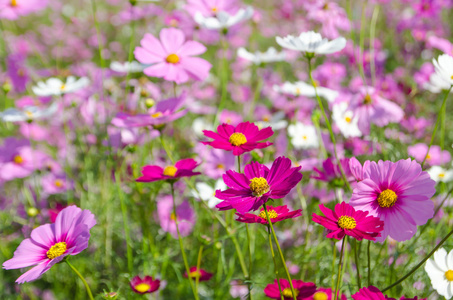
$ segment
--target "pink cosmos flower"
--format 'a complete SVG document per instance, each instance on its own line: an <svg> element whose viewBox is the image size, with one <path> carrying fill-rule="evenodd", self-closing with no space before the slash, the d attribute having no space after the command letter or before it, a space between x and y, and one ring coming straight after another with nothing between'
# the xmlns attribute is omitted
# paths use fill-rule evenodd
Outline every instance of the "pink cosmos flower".
<svg viewBox="0 0 453 300"><path fill-rule="evenodd" d="M397 300L394 298L390 298L386 296L377 288L373 286L368 286L370 287L365 287L359 290L359 291L350 297L355 300Z"/></svg>
<svg viewBox="0 0 453 300"><path fill-rule="evenodd" d="M368 211L355 210L353 207L345 202L343 202L335 205L335 210L333 211L320 204L319 207L321 211L325 216L325 217L317 215L313 212L311 220L325 227L329 232L326 237L341 240L346 235L353 237L359 241L363 239L371 240L375 240L375 238L380 236L380 233L383 229L384 224L379 218L369 215Z"/></svg>
<svg viewBox="0 0 453 300"><path fill-rule="evenodd" d="M56 194L64 193L68 190L72 188L73 185L71 181L67 179L65 175L63 174L56 175L54 174L49 174L42 177L41 181L43 189L43 192L49 195Z"/></svg>
<svg viewBox="0 0 453 300"><path fill-rule="evenodd" d="M270 206L267 206L268 213L272 223L274 223L288 219L298 217L302 215L301 212L303 210L299 209L294 211L289 211L286 205L282 206L274 207ZM239 217L237 221L245 223L257 223L267 225L268 223L266 213L262 207L259 214L259 215L252 214L248 213L243 214L235 213Z"/></svg>
<svg viewBox="0 0 453 300"><path fill-rule="evenodd" d="M184 8L193 18L198 11L205 17L214 17L219 12L223 11L232 14L236 13L239 8L238 0L188 0Z"/></svg>
<svg viewBox="0 0 453 300"><path fill-rule="evenodd" d="M263 149L273 144L269 142L258 142L273 136L273 131L270 126L260 130L255 124L248 122L244 122L237 125L236 127L228 124L222 124L217 127L217 133L212 131L204 130L203 132L206 137L212 138L215 140L208 142L202 142L203 144L212 146L214 148L221 149L234 152L232 153L237 156L255 149Z"/></svg>
<svg viewBox="0 0 453 300"><path fill-rule="evenodd" d="M150 34L146 34L141 41L141 47L137 47L134 52L136 60L144 64L153 64L144 70L145 74L151 77L162 77L166 80L175 82L179 84L186 82L191 78L195 80L202 81L208 77L211 64L205 60L197 57L192 56L204 53L206 50L205 46L195 41L185 41L185 35L180 29L172 28L163 28L160 33L160 40Z"/></svg>
<svg viewBox="0 0 453 300"><path fill-rule="evenodd" d="M94 216L89 210L82 210L75 206L69 206L61 211L58 215L55 223L42 225L34 229L31 233L31 237L23 240L15 252L13 258L3 263L3 269L17 269L37 265L20 276L15 282L19 284L32 281L37 279L51 268L55 264L61 262L67 255L75 255L87 248L90 236L90 230L96 223Z"/></svg>
<svg viewBox="0 0 453 300"><path fill-rule="evenodd" d="M0 0L0 19L15 20L22 16L24 16L43 9L47 6L47 0Z"/></svg>
<svg viewBox="0 0 453 300"><path fill-rule="evenodd" d="M280 295L280 291L277 280L275 279L273 284L268 284L264 290L266 296L272 299L281 299L282 295L285 300L293 299L292 291L288 280L284 279L280 279L280 285L282 291ZM293 285L295 294L297 300L301 300L311 296L315 293L316 289L316 284L309 282L304 282L301 280L292 280Z"/></svg>
<svg viewBox="0 0 453 300"><path fill-rule="evenodd" d="M187 273L188 272L183 273L185 278L190 277L191 279L196 280L198 276L200 282L202 281L206 281L210 280L213 275L213 273L210 273L200 268L201 269L197 269L197 266L192 266L194 267L190 267L189 272L190 270L189 277Z"/></svg>
<svg viewBox="0 0 453 300"><path fill-rule="evenodd" d="M223 176L224 183L230 188L224 191L217 190L215 196L220 199L224 200L216 206L220 210L236 209L241 215L252 210L256 210L270 199L279 199L285 197L296 184L302 179L302 175L299 171L302 167L291 167L291 160L284 157L278 157L273 163L270 169L263 165L257 162L253 162L245 166L244 173L238 173L232 170L227 171Z"/></svg>
<svg viewBox="0 0 453 300"><path fill-rule="evenodd" d="M310 297L303 299L306 300L320 300L318 299L327 300L332 300L335 298L334 295L334 290L333 292L331 288L318 288L314 294ZM342 300L347 300L347 296L345 294L341 294L341 296L337 298L339 299Z"/></svg>
<svg viewBox="0 0 453 300"><path fill-rule="evenodd" d="M384 229L381 237L375 239L380 242L384 241L387 235L398 241L404 241L409 239L416 233L417 225L422 225L426 223L428 219L433 217L434 209L434 205L430 198L435 194L435 181L431 179L428 173L423 171L419 163L408 158L407 160L400 160L396 163L389 161L370 162L368 167L363 169L363 175L364 179L355 186L350 202L351 205L356 209L367 211L372 215L377 217L384 221Z"/></svg>
<svg viewBox="0 0 453 300"><path fill-rule="evenodd" d="M327 182L334 187L344 187L344 181L342 176L341 171L337 163L333 159L329 157L323 163L323 170L319 170L316 166L313 170L319 175L315 176L312 176L312 178L322 181ZM349 158L344 158L339 160L345 173L346 177L349 182L355 180L351 173L349 166Z"/></svg>
<svg viewBox="0 0 453 300"><path fill-rule="evenodd" d="M423 143L419 143L408 147L408 154L413 157L420 163L424 160L426 155L426 160L425 163L432 166L437 165L442 165L447 163L451 160L451 156L448 150L444 150L442 151L440 146L436 145L432 145L427 156L428 149L428 145Z"/></svg>
<svg viewBox="0 0 453 300"><path fill-rule="evenodd" d="M143 176L142 176L135 180L138 182L152 182L162 180L167 180L174 181L180 178L185 177L189 177L200 174L202 173L192 171L199 165L194 159L183 159L175 163L175 165L169 165L164 168L156 165L148 165L143 167L142 172Z"/></svg>
<svg viewBox="0 0 453 300"><path fill-rule="evenodd" d="M132 289L135 293L141 294L145 294L154 292L158 290L160 286L160 280L156 279L155 281L151 276L146 276L142 279L140 276L136 276L130 281L130 285Z"/></svg>
<svg viewBox="0 0 453 300"><path fill-rule="evenodd" d="M170 195L166 195L161 197L157 204L157 212L160 225L163 231L170 233L176 240L178 236L176 225L176 219L178 222L178 226L180 233L182 237L188 236L192 231L195 225L196 221L196 216L194 211L190 205L188 201L184 201L176 207L176 216L173 211L173 200Z"/></svg>

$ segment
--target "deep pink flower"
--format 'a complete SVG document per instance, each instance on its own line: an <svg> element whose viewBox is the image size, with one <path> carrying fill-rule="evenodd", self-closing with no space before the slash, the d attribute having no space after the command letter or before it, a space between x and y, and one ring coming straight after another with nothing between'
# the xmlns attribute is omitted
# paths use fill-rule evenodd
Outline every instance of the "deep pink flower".
<svg viewBox="0 0 453 300"><path fill-rule="evenodd" d="M43 9L47 6L47 0L0 0L0 19L15 20L22 16L24 16Z"/></svg>
<svg viewBox="0 0 453 300"><path fill-rule="evenodd" d="M408 154L413 157L420 163L424 160L426 155L426 160L425 163L432 166L437 165L442 165L447 163L451 160L451 156L448 150L444 150L442 151L440 146L436 145L432 145L427 156L428 149L428 145L423 143L419 143L408 147Z"/></svg>
<svg viewBox="0 0 453 300"><path fill-rule="evenodd" d="M333 292L331 288L318 288L314 294L310 297L303 299L306 300L321 300L319 299L326 300L332 300L335 298L334 295L334 290ZM347 300L347 298L345 294L341 294L341 296L337 298L339 299L342 300Z"/></svg>
<svg viewBox="0 0 453 300"><path fill-rule="evenodd" d="M139 294L145 294L154 292L158 290L160 286L160 280L156 279L155 281L151 276L146 276L142 279L140 276L136 276L130 281L130 285L133 291Z"/></svg>
<svg viewBox="0 0 453 300"><path fill-rule="evenodd" d="M387 297L377 288L373 286L368 286L370 287L363 288L358 291L358 292L351 296L353 300L386 300L388 299L395 300L397 299Z"/></svg>
<svg viewBox="0 0 453 300"><path fill-rule="evenodd" d="M3 269L17 269L37 265L16 279L16 283L22 283L32 281L37 279L51 268L55 264L61 262L67 255L75 255L87 248L90 236L90 230L96 223L94 216L89 210L82 210L75 206L69 206L62 210L57 217L55 223L42 225L34 229L31 233L31 237L23 240L16 250L13 258L3 263Z"/></svg>
<svg viewBox="0 0 453 300"><path fill-rule="evenodd" d="M215 196L220 199L224 200L216 206L220 210L236 209L239 213L243 214L252 210L256 210L270 199L279 199L285 197L296 184L302 179L302 175L299 171L302 167L291 167L291 160L284 157L278 157L273 163L270 169L265 166L257 162L253 162L245 166L244 173L238 173L232 170L227 171L223 176L224 183L230 188L224 191L217 190Z"/></svg>
<svg viewBox="0 0 453 300"><path fill-rule="evenodd" d="M244 122L237 125L236 127L228 124L222 124L217 127L217 133L212 131L204 130L203 132L205 136L214 139L213 141L201 143L212 146L214 148L223 149L229 151L233 151L233 154L237 156L255 149L263 149L273 144L269 142L258 142L273 136L273 131L270 126L260 130L255 124L248 122Z"/></svg>
<svg viewBox="0 0 453 300"><path fill-rule="evenodd" d="M353 207L360 210L369 211L371 215L378 217L384 222L384 229L381 236L375 240L382 242L388 236L398 241L404 241L410 239L415 233L417 229L417 225L422 225L426 223L428 219L432 218L434 211L434 205L430 198L435 194L435 181L431 179L428 173L423 171L419 163L409 160L401 160L395 163L388 161L370 162L368 168L363 169L364 175L364 179L355 186L350 202Z"/></svg>
<svg viewBox="0 0 453 300"><path fill-rule="evenodd" d="M184 159L180 160L173 165L166 166L165 168L155 165L148 165L143 167L142 172L143 176L142 176L135 180L138 182L152 182L162 180L171 180L173 181L183 177L189 177L200 174L202 173L192 171L199 165L194 159Z"/></svg>
<svg viewBox="0 0 453 300"><path fill-rule="evenodd" d="M319 207L321 211L326 217L320 216L314 213L312 215L312 221L313 221L325 227L329 232L326 237L341 240L346 235L353 237L359 241L363 239L371 240L375 240L375 238L380 236L380 233L383 229L383 223L379 218L369 215L368 211L355 210L352 206L344 202L338 204L336 203L334 211L330 210L320 203Z"/></svg>
<svg viewBox="0 0 453 300"><path fill-rule="evenodd" d="M335 160L329 157L323 163L323 170L319 170L316 166L313 170L319 174L316 176L312 176L312 178L322 181L327 182L334 187L344 187L344 182L339 165L335 161ZM354 181L354 177L353 177L349 167L349 158L344 158L340 160L341 165L346 177L349 182Z"/></svg>
<svg viewBox="0 0 453 300"><path fill-rule="evenodd" d="M274 223L288 219L298 217L302 215L301 212L303 210L299 209L294 211L289 211L286 205L274 207L269 205L267 207L268 213L272 223ZM248 213L243 214L237 213L236 214L239 218L235 220L240 222L247 223L258 223L266 225L268 224L267 218L265 213L264 208L261 208L259 215L252 214Z"/></svg>
<svg viewBox="0 0 453 300"><path fill-rule="evenodd" d="M191 279L196 280L198 276L200 282L202 281L206 281L210 280L213 275L213 273L210 273L200 268L198 270L196 266L192 266L194 267L190 267L189 272L190 270L189 276ZM184 275L184 277L188 278L187 272L185 272Z"/></svg>
<svg viewBox="0 0 453 300"><path fill-rule="evenodd" d="M202 81L208 77L211 64L205 60L197 57L193 57L193 55L198 55L206 52L206 47L195 41L185 41L185 35L180 29L172 28L163 28L160 33L160 40L150 34L146 34L141 41L141 47L137 47L134 52L136 60L144 64L153 64L144 70L145 74L151 77L162 77L166 80L175 82L179 84L186 82L191 78Z"/></svg>
<svg viewBox="0 0 453 300"><path fill-rule="evenodd" d="M280 295L280 290L276 279L273 284L268 284L264 290L266 296L272 299L281 299L281 294L285 299L293 299L293 296L290 285L288 280L284 279L280 279L280 285L282 291ZM301 280L292 280L293 285L297 300L301 300L314 294L316 290L316 284L309 282L304 282Z"/></svg>

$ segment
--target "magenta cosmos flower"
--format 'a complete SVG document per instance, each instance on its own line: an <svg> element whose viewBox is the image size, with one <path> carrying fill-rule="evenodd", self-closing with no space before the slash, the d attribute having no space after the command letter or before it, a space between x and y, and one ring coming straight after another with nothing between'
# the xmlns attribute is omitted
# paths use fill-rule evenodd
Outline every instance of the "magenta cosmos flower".
<svg viewBox="0 0 453 300"><path fill-rule="evenodd" d="M47 0L0 0L0 19L15 20L22 16L24 16L43 9L47 6Z"/></svg>
<svg viewBox="0 0 453 300"><path fill-rule="evenodd" d="M312 214L312 220L328 229L330 231L327 235L327 238L332 238L340 240L346 235L353 237L359 241L363 239L373 240L380 235L380 233L383 229L383 223L379 218L368 215L368 211L355 210L352 206L344 202L335 205L335 210L333 211L327 208L323 204L319 205L320 210L325 216L325 217L314 214Z"/></svg>
<svg viewBox="0 0 453 300"><path fill-rule="evenodd" d="M154 292L158 290L160 286L160 280L156 279L155 281L151 276L146 276L142 279L140 276L136 276L130 281L130 285L133 291L139 294L145 294Z"/></svg>
<svg viewBox="0 0 453 300"><path fill-rule="evenodd" d="M286 205L283 206L273 207L269 205L267 209L269 217L272 223L274 223L288 219L297 217L301 216L301 209L293 211L289 211ZM237 221L245 223L257 223L267 225L268 223L266 213L262 207L259 215L252 214L248 213L242 214L237 213L238 218Z"/></svg>
<svg viewBox="0 0 453 300"><path fill-rule="evenodd" d="M363 288L358 291L358 292L351 296L353 300L397 300L394 298L390 298L386 296L377 288L373 286L368 286L370 287Z"/></svg>
<svg viewBox="0 0 453 300"><path fill-rule="evenodd" d="M434 205L430 198L435 194L435 181L431 179L428 173L423 171L419 163L408 158L407 160L401 160L396 163L389 161L370 162L367 168L363 168L363 175L364 179L355 186L350 202L353 207L360 210L369 211L371 215L378 217L384 222L384 229L381 236L375 240L382 242L388 236L398 241L404 241L409 239L416 233L417 225L422 225L426 223L428 219L432 218L434 213Z"/></svg>
<svg viewBox="0 0 453 300"><path fill-rule="evenodd" d="M256 210L270 199L279 199L285 197L296 184L302 179L302 175L299 171L302 167L291 167L291 160L284 157L279 157L273 163L270 169L263 165L257 162L253 162L245 166L244 173L238 173L232 170L227 171L223 176L224 183L230 188L224 191L217 190L215 196L223 201L216 206L220 210L236 209L241 215L252 210Z"/></svg>
<svg viewBox="0 0 453 300"><path fill-rule="evenodd" d="M141 41L141 47L137 47L134 52L136 60L144 64L153 64L144 69L144 73L151 77L162 77L166 80L175 82L179 84L186 82L191 78L202 81L208 77L211 64L205 60L194 56L206 52L206 47L199 43L194 41L185 41L185 35L180 29L172 28L163 28L160 33L160 40L150 34L146 34Z"/></svg>
<svg viewBox="0 0 453 300"><path fill-rule="evenodd" d="M202 174L198 172L193 172L193 169L197 167L198 163L193 159L183 159L175 163L175 165L169 165L164 168L156 165L148 165L143 167L142 172L143 176L142 176L135 180L138 182L152 182L162 180L167 180L174 181L180 178L185 177L189 177Z"/></svg>
<svg viewBox="0 0 453 300"><path fill-rule="evenodd" d="M194 211L187 200L184 200L181 204L176 207L176 216L174 212L173 200L171 195L167 195L163 196L160 196L157 205L157 216L160 225L163 231L171 234L174 238L178 239L178 233L176 225L176 221L178 221L178 225L179 233L182 237L188 236L192 231L195 225L196 221L196 216Z"/></svg>
<svg viewBox="0 0 453 300"><path fill-rule="evenodd" d="M61 262L67 255L76 255L88 247L88 243L90 236L90 230L96 223L94 216L89 210L82 210L75 206L69 206L62 210L57 217L55 223L42 225L34 229L31 233L31 237L23 240L15 252L13 258L3 263L3 269L17 269L37 265L20 276L15 282L19 284L32 281L37 279L51 268L55 264Z"/></svg>
<svg viewBox="0 0 453 300"><path fill-rule="evenodd" d="M189 271L189 276L188 276L186 271L184 274L184 277L190 277L191 279L195 280L198 278L199 281L206 281L210 280L213 275L213 273L210 273L200 268L201 269L197 269L196 265L192 267L190 267Z"/></svg>
<svg viewBox="0 0 453 300"><path fill-rule="evenodd" d="M280 290L276 279L273 284L268 284L264 290L266 296L272 299L281 299L281 295L285 299L293 299L293 296L290 285L288 280L284 279L280 279L280 285L282 291L280 295ZM300 300L311 296L315 293L316 289L316 284L309 282L304 282L301 280L292 280L293 285L295 294L297 300Z"/></svg>
<svg viewBox="0 0 453 300"><path fill-rule="evenodd" d="M314 294L310 297L303 299L306 300L331 300L335 299L334 294L334 290L333 292L331 288L318 288ZM339 299L342 300L347 300L347 296L343 294L341 294L341 296L337 298Z"/></svg>
<svg viewBox="0 0 453 300"><path fill-rule="evenodd" d="M273 144L269 142L259 142L272 136L274 132L270 126L260 130L255 124L248 122L239 123L236 127L228 124L222 124L217 127L217 133L212 131L204 130L203 132L205 136L215 140L208 142L202 142L203 144L212 146L214 148L221 149L234 152L232 153L237 156L255 149L263 149Z"/></svg>

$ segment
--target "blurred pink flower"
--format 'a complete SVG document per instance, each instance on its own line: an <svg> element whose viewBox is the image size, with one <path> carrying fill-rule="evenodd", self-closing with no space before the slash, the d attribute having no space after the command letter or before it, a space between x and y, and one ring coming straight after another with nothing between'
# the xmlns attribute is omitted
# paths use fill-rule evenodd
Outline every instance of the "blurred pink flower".
<svg viewBox="0 0 453 300"><path fill-rule="evenodd" d="M196 216L194 211L187 200L183 201L176 209L176 216L174 215L173 210L173 201L171 195L167 195L161 197L157 204L157 212L160 225L162 229L166 232L170 233L174 238L178 238L178 235L175 221L178 220L178 225L181 236L183 237L187 236L191 233L196 222Z"/></svg>

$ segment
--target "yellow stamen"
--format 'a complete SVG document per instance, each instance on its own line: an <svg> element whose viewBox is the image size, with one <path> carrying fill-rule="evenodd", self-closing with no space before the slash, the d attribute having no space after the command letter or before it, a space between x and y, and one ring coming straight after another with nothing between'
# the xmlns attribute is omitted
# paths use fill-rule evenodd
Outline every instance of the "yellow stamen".
<svg viewBox="0 0 453 300"><path fill-rule="evenodd" d="M189 275L190 278L194 278L195 279L201 277L201 272L197 270L190 272Z"/></svg>
<svg viewBox="0 0 453 300"><path fill-rule="evenodd" d="M370 95L368 94L367 93L364 99L363 103L367 105L372 103L372 100Z"/></svg>
<svg viewBox="0 0 453 300"><path fill-rule="evenodd" d="M139 284L134 287L138 292L143 293L149 290L152 287L148 284L144 283L141 283Z"/></svg>
<svg viewBox="0 0 453 300"><path fill-rule="evenodd" d="M453 74L451 77L452 81L453 79Z"/></svg>
<svg viewBox="0 0 453 300"><path fill-rule="evenodd" d="M17 5L17 0L11 0L11 5L12 7L16 7Z"/></svg>
<svg viewBox="0 0 453 300"><path fill-rule="evenodd" d="M395 192L389 189L386 189L380 193L377 199L378 202L380 206L381 207L385 208L392 207L394 206L397 200L397 196Z"/></svg>
<svg viewBox="0 0 453 300"><path fill-rule="evenodd" d="M229 138L229 143L233 145L234 146L240 146L246 143L247 143L247 139L244 134L237 132L235 133L233 133Z"/></svg>
<svg viewBox="0 0 453 300"><path fill-rule="evenodd" d="M60 88L61 91L65 90L66 87L65 84L62 84L62 86Z"/></svg>
<svg viewBox="0 0 453 300"><path fill-rule="evenodd" d="M449 270L445 272L445 278L449 281L453 281L453 270Z"/></svg>
<svg viewBox="0 0 453 300"><path fill-rule="evenodd" d="M426 157L427 160L431 159L431 157L429 153Z"/></svg>
<svg viewBox="0 0 453 300"><path fill-rule="evenodd" d="M223 169L221 170L225 169L225 166L223 164L219 164L215 167L218 169Z"/></svg>
<svg viewBox="0 0 453 300"><path fill-rule="evenodd" d="M172 19L171 21L170 19L170 26L175 27L176 27L180 24L179 23L176 19Z"/></svg>
<svg viewBox="0 0 453 300"><path fill-rule="evenodd" d="M284 298L288 298L292 299L293 297L293 292L292 294L291 288L286 288L282 291L282 295ZM295 289L294 291L296 298L299 294L299 290Z"/></svg>
<svg viewBox="0 0 453 300"><path fill-rule="evenodd" d="M338 221L338 225L340 228L347 229L352 229L356 228L357 225L356 221L353 217L347 216L341 216Z"/></svg>
<svg viewBox="0 0 453 300"><path fill-rule="evenodd" d="M174 177L177 171L177 168L174 166L169 166L165 167L165 168L163 172L163 175L168 176Z"/></svg>
<svg viewBox="0 0 453 300"><path fill-rule="evenodd" d="M28 115L26 116L30 118L33 117L33 113L29 111L25 111L25 114Z"/></svg>
<svg viewBox="0 0 453 300"><path fill-rule="evenodd" d="M216 13L218 10L218 8L216 7L212 7L212 10L211 8L212 12Z"/></svg>
<svg viewBox="0 0 453 300"><path fill-rule="evenodd" d="M270 115L264 115L262 119L264 122L269 122L271 117Z"/></svg>
<svg viewBox="0 0 453 300"><path fill-rule="evenodd" d="M328 10L329 8L329 6L327 2L325 5L324 3L323 10Z"/></svg>
<svg viewBox="0 0 453 300"><path fill-rule="evenodd" d="M152 119L153 118L157 118L162 116L162 113L161 112L158 112L151 114Z"/></svg>
<svg viewBox="0 0 453 300"><path fill-rule="evenodd" d="M46 254L49 259L53 259L62 255L66 252L67 248L67 244L64 242L60 242L55 244L47 251L47 253Z"/></svg>
<svg viewBox="0 0 453 300"><path fill-rule="evenodd" d="M297 96L300 95L301 91L300 92L300 88L296 88L295 93Z"/></svg>
<svg viewBox="0 0 453 300"><path fill-rule="evenodd" d="M17 155L16 155L13 160L16 164L22 164L24 161L22 157L23 156Z"/></svg>
<svg viewBox="0 0 453 300"><path fill-rule="evenodd" d="M307 140L308 139L307 135L304 135L302 136L303 140Z"/></svg>
<svg viewBox="0 0 453 300"><path fill-rule="evenodd" d="M254 177L256 178L252 178L250 181L249 187L252 192L254 196L260 197L264 194L270 191L270 187L266 179L262 177Z"/></svg>
<svg viewBox="0 0 453 300"><path fill-rule="evenodd" d="M437 176L440 178L444 178L445 176L445 174L443 173L441 173Z"/></svg>
<svg viewBox="0 0 453 300"><path fill-rule="evenodd" d="M270 209L268 209L268 214L270 219L274 219L278 217L278 213L274 210ZM267 220L266 213L264 210L262 210L259 215L259 217L263 218L263 219Z"/></svg>
<svg viewBox="0 0 453 300"><path fill-rule="evenodd" d="M179 56L175 54L170 54L166 59L167 62L170 63L175 64L179 62L180 60Z"/></svg>
<svg viewBox="0 0 453 300"><path fill-rule="evenodd" d="M351 117L345 117L345 121L348 123L350 123L352 121Z"/></svg>
<svg viewBox="0 0 453 300"><path fill-rule="evenodd" d="M313 295L313 300L326 300L328 299L328 295L324 292L321 291L317 292Z"/></svg>
<svg viewBox="0 0 453 300"><path fill-rule="evenodd" d="M58 179L56 181L55 179L54 185L58 188L62 188L64 186L64 182L62 180Z"/></svg>
<svg viewBox="0 0 453 300"><path fill-rule="evenodd" d="M175 221L177 220L177 216L172 212L170 216L170 219L174 221Z"/></svg>

